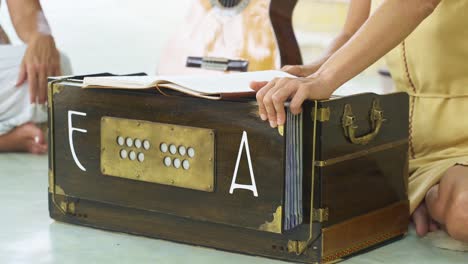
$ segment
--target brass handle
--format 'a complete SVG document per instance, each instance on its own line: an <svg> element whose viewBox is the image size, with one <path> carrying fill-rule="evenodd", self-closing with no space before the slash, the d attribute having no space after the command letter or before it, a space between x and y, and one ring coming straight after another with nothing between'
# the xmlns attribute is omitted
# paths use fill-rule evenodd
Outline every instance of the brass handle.
<svg viewBox="0 0 468 264"><path fill-rule="evenodd" d="M383 117L383 112L380 107L380 103L377 99L373 101L372 107L370 113L370 119L372 131L364 136L356 137L356 131L358 127L355 123L355 117L352 112L352 108L350 104L345 104L344 112L342 120L342 124L344 131L345 136L354 144L365 145L374 139L379 133L381 129L382 124L385 120Z"/></svg>

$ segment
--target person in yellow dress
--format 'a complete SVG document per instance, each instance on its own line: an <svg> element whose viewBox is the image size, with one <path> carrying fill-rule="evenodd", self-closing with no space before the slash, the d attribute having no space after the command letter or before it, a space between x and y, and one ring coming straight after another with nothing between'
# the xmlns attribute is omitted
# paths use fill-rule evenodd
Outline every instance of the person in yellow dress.
<svg viewBox="0 0 468 264"><path fill-rule="evenodd" d="M293 113L300 113L303 101L309 99L326 99L340 86L361 72L377 60L388 53L388 63L398 90L407 92L410 96L410 164L409 189L410 211L418 235L423 236L428 232L442 228L453 238L460 241L468 242L468 165L468 100L468 9L468 0L386 0L370 15L371 0L351 0L344 28L324 55L314 63L303 66L286 66L284 70L301 78L278 78L270 82L254 82L250 85L257 91L257 98L261 119L269 121L271 126L283 125L285 121L284 102L291 99L291 109Z"/></svg>

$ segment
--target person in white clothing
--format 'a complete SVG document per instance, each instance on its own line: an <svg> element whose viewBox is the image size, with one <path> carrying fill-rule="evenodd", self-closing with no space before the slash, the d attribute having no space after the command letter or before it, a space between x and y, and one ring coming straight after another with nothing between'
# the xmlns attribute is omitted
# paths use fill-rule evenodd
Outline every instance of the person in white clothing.
<svg viewBox="0 0 468 264"><path fill-rule="evenodd" d="M43 132L36 124L46 122L47 116L46 110L47 94L47 76L61 76L60 57L46 19L43 13L39 0L7 0L12 23L18 35L25 45L17 46L10 45L8 38L0 26L0 152L28 152L38 154L47 153L47 143Z"/></svg>

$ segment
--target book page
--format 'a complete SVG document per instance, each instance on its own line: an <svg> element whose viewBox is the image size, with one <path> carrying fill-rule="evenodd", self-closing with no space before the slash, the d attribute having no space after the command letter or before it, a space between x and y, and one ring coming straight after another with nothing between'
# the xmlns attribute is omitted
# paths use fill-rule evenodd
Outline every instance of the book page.
<svg viewBox="0 0 468 264"><path fill-rule="evenodd" d="M184 89L206 95L229 93L234 93L253 92L249 85L253 81L269 81L275 78L285 77L296 78L295 76L279 70L273 70L269 71L262 71L239 73L235 73L215 75L193 75L171 76L126 76L104 77L95 77L85 78L83 83L85 87L97 87L95 86L134 89L141 89L155 87L159 84L173 84L180 87L179 91L184 92Z"/></svg>
<svg viewBox="0 0 468 264"><path fill-rule="evenodd" d="M92 87L97 88L101 87L104 88L112 88L133 89L143 89L148 88L155 87L157 81L159 81L159 77L155 76L108 76L106 77L84 77L83 84L84 88Z"/></svg>
<svg viewBox="0 0 468 264"><path fill-rule="evenodd" d="M286 77L297 78L294 76L282 71L270 70L272 71L262 71L239 73L235 73L219 75L212 75L208 76L206 75L168 76L164 77L164 80L203 94L211 94L234 93L252 92L253 91L250 87L250 83L253 81L270 81L275 78Z"/></svg>

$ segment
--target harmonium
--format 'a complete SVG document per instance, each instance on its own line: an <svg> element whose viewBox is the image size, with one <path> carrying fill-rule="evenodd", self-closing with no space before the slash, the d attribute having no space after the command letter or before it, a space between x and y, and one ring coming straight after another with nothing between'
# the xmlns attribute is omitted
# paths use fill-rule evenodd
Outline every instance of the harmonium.
<svg viewBox="0 0 468 264"><path fill-rule="evenodd" d="M304 103L302 114L292 115L287 108L287 120L283 129L273 129L258 117L258 107L254 98L215 101L176 94L168 96L152 91L135 91L108 89L83 89L79 79L54 79L49 84L49 215L57 221L157 238L246 254L303 263L321 263L334 262L400 238L407 232L409 215L407 191L408 164L408 96L404 93L378 94L366 93Z"/></svg>

